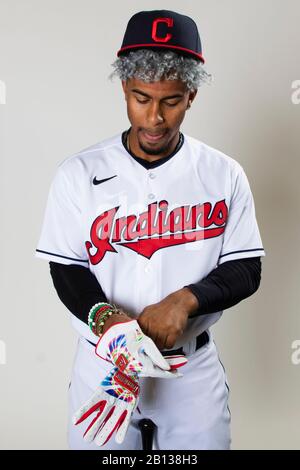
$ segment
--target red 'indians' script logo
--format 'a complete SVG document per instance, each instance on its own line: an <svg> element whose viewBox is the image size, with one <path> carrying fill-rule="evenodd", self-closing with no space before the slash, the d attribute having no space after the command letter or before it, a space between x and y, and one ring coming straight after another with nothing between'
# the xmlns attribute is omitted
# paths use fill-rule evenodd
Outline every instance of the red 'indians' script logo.
<svg viewBox="0 0 300 470"><path fill-rule="evenodd" d="M158 250L172 246L194 242L200 240L218 237L224 232L228 215L228 209L224 200L216 202L213 208L211 203L207 202L192 206L188 205L175 208L168 215L168 203L165 199L148 205L148 209L138 216L134 214L118 218L115 217L120 205L104 212L95 219L91 226L90 237L91 241L86 241L85 245L92 265L96 265L101 261L107 252L118 252L113 245L119 245L132 250L149 259Z"/></svg>

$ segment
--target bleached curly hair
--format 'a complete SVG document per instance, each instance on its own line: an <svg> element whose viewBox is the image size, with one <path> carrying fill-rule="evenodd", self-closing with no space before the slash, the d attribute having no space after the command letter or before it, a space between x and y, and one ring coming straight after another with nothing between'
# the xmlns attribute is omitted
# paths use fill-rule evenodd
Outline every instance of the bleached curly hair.
<svg viewBox="0 0 300 470"><path fill-rule="evenodd" d="M170 50L164 51L156 51L148 49L138 49L140 50L131 51L126 55L118 57L111 65L115 70L108 76L112 80L115 75L125 81L132 77L145 82L151 82L158 81L162 79L173 80L179 79L186 84L188 90L193 91L199 88L202 84L206 83L210 84L212 80L212 75L207 72L201 62L195 59L180 55Z"/></svg>

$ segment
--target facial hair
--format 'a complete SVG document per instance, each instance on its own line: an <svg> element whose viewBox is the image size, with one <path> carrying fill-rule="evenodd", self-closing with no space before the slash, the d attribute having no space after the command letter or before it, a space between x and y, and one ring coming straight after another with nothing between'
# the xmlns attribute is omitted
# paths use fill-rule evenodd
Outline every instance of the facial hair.
<svg viewBox="0 0 300 470"><path fill-rule="evenodd" d="M138 138L138 142L141 149L145 154L154 156L162 154L168 155L171 151L171 149L172 141L169 141L165 144L157 148L153 148L144 146L140 140Z"/></svg>

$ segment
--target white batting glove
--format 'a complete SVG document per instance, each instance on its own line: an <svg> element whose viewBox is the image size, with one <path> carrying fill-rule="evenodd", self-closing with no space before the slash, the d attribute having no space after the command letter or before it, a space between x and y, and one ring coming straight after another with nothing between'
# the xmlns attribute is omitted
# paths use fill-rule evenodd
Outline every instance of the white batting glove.
<svg viewBox="0 0 300 470"><path fill-rule="evenodd" d="M97 413L86 430L83 437L86 442L90 442L94 441L96 445L101 446L107 443L116 431L115 438L116 442L120 444L124 441L132 415L138 404L139 396L139 388L138 379L133 376L128 376L123 373L115 366L101 383L95 392L75 414L73 418L73 424L77 425L81 423L95 412ZM177 369L186 364L188 360L183 356L179 355L177 356L171 356L166 358L171 370L175 373L174 377L178 377L182 375L177 373Z"/></svg>
<svg viewBox="0 0 300 470"><path fill-rule="evenodd" d="M133 320L128 322L118 323L109 328L100 338L95 349L96 355L118 367L123 372L130 375L136 374L140 377L149 377L174 378L182 375L176 372L172 372L169 364L158 349L152 339L144 334L136 320Z"/></svg>
<svg viewBox="0 0 300 470"><path fill-rule="evenodd" d="M125 437L130 422L131 416L138 403L139 385L137 381L121 372L117 367L114 367L101 383L92 396L80 408L75 414L73 418L73 424L78 425L90 416L93 412L98 412L84 433L83 437L86 442L90 442L94 441L96 445L101 446L105 444L111 437L116 430L115 439L117 443L122 443Z"/></svg>

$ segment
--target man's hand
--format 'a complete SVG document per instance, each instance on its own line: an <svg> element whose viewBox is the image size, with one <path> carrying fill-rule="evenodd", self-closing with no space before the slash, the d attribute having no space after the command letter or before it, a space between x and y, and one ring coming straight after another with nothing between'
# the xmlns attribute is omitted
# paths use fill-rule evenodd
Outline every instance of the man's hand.
<svg viewBox="0 0 300 470"><path fill-rule="evenodd" d="M157 347L151 338L144 334L136 320L115 324L108 329L100 338L96 346L95 352L97 356L113 364L121 371L126 374L133 375L140 377L148 377L175 378L174 372L170 370L170 366Z"/></svg>
<svg viewBox="0 0 300 470"><path fill-rule="evenodd" d="M169 295L161 301L155 304L150 305L144 308L137 320L143 332L153 340L159 349L172 349L178 338L182 335L187 323L188 318L199 306L198 300L190 290L186 288L183 288Z"/></svg>

